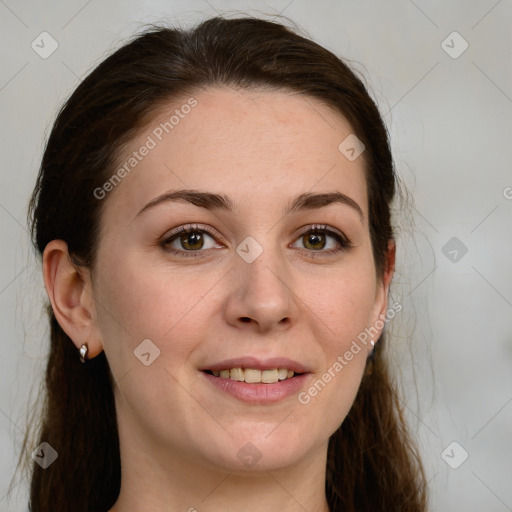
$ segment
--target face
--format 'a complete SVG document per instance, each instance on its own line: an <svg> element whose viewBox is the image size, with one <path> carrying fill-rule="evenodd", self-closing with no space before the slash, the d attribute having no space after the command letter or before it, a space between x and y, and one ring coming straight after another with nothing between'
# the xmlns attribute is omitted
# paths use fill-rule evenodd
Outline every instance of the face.
<svg viewBox="0 0 512 512"><path fill-rule="evenodd" d="M120 436L130 437L165 464L175 460L230 471L247 471L256 461L258 469L277 469L304 461L326 450L328 438L342 422L355 399L371 344L353 343L361 332L374 325L386 308L387 288L376 275L369 232L367 195L362 156L350 162L337 147L353 131L344 118L316 100L287 93L210 89L194 94L195 101L172 102L123 150L118 168L131 169L105 198L97 263L92 273L91 293L95 300L95 323L114 377ZM162 195L185 191L171 199ZM175 119L165 126L177 108Z"/></svg>

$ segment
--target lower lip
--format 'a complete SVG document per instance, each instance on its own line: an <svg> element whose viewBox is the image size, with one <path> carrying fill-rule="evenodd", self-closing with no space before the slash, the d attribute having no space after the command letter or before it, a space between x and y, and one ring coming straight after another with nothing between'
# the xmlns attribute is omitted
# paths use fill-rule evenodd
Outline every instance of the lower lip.
<svg viewBox="0 0 512 512"><path fill-rule="evenodd" d="M220 390L242 401L257 404L270 404L290 397L298 393L304 386L309 374L305 373L295 377L274 383L269 384L261 383L248 383L214 376L201 371L202 375L207 378L210 383Z"/></svg>

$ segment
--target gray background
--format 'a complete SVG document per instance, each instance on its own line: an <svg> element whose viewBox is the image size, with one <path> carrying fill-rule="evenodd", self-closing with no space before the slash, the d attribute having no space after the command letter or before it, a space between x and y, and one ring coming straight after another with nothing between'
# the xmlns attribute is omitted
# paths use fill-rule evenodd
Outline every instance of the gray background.
<svg viewBox="0 0 512 512"><path fill-rule="evenodd" d="M268 2L215 0L167 1L74 0L65 2L0 0L0 37L2 64L0 69L1 147L0 196L0 314L2 329L2 355L0 362L0 511L26 511L27 487L17 476L12 497L5 497L20 447L30 391L36 391L43 373L48 330L40 307L46 295L37 261L30 251L25 218L28 198L33 186L44 143L57 109L92 67L144 24L165 19L187 26L207 16L236 10L270 18L280 12L296 22L314 39L338 55L354 61L353 66L363 73L389 128L398 173L409 191L408 201L397 205L398 259L392 298L401 302L404 309L392 326L394 367L402 373L406 411L421 448L431 488L431 511L512 511L512 281L510 269L512 250L512 137L512 1L414 1L277 0ZM30 45L45 30L59 43L56 51L44 60Z"/></svg>

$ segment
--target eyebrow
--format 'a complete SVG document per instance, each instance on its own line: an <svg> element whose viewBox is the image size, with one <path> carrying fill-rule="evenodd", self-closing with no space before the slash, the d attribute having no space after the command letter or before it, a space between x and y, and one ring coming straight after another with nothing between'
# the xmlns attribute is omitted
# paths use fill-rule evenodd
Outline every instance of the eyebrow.
<svg viewBox="0 0 512 512"><path fill-rule="evenodd" d="M190 190L179 190L167 192L155 198L145 205L139 212L136 217L160 204L173 201L190 203L196 206L211 210L225 210L231 212L234 210L234 202L227 196L223 194L218 194L188 189ZM358 203L348 196L339 192L329 192L327 193L305 193L301 194L287 204L283 212L284 215L307 209L318 209L332 204L339 203L349 206L357 212L362 221L365 219L361 208Z"/></svg>

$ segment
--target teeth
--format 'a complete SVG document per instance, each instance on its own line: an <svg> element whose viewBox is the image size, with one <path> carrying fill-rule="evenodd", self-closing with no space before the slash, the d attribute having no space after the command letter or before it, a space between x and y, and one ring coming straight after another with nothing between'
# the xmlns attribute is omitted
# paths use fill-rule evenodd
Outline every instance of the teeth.
<svg viewBox="0 0 512 512"><path fill-rule="evenodd" d="M278 371L278 379L281 380L285 380L288 376L288 370L285 368L280 368Z"/></svg>
<svg viewBox="0 0 512 512"><path fill-rule="evenodd" d="M234 368L229 371L229 377L233 380L240 381L244 381L245 376L243 370L240 368Z"/></svg>
<svg viewBox="0 0 512 512"><path fill-rule="evenodd" d="M278 382L278 369L274 369L272 370L268 370L262 371L261 381L264 383L273 383Z"/></svg>
<svg viewBox="0 0 512 512"><path fill-rule="evenodd" d="M212 371L213 375L219 377L242 382L244 381L248 383L275 383L292 377L295 375L294 371L283 368L267 370L248 369L236 368L219 370Z"/></svg>
<svg viewBox="0 0 512 512"><path fill-rule="evenodd" d="M245 382L250 383L257 383L261 382L261 379L262 373L260 370L252 369L246 369L245 372Z"/></svg>

